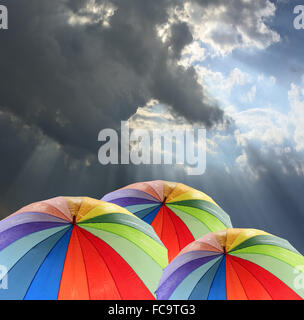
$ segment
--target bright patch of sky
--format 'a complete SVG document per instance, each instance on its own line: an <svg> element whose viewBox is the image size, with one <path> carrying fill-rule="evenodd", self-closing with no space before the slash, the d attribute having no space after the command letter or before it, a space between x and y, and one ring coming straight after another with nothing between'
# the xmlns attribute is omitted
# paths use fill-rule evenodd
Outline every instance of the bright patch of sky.
<svg viewBox="0 0 304 320"><path fill-rule="evenodd" d="M172 12L170 20L167 25L160 28L160 35L165 42L170 36L170 24L179 21L186 22L190 27L194 41L184 49L179 65L186 67L195 67L202 88L225 112L225 116L230 119L230 129L225 125L220 126L208 132L208 155L213 158L211 162L226 166L227 170L233 166L249 167L249 160L245 150L250 144L263 153L275 148L280 156L291 149L297 152L304 152L304 132L303 128L304 118L304 87L303 48L300 44L301 36L303 41L304 31L295 30L293 26L294 15L293 11L294 5L284 1L270 1L260 0L252 2L241 0L230 0L216 8L202 9L195 5L186 2L183 10ZM150 108L148 113L155 119L161 119L162 124L167 119L163 116L158 117L160 108L170 112L170 108L158 105L156 109ZM143 115L142 109L136 117L138 124ZM172 119L166 122L168 126L172 125ZM145 122L149 116L145 113Z"/></svg>

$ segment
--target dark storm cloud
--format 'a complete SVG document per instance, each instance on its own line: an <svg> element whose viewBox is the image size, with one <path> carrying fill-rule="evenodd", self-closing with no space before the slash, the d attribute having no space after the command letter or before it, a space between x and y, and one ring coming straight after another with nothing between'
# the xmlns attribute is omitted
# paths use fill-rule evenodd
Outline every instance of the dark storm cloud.
<svg viewBox="0 0 304 320"><path fill-rule="evenodd" d="M209 127L222 120L222 113L218 107L209 105L205 100L193 69L186 70L176 64L183 46L191 42L191 35L185 23L175 24L172 29L172 37L164 44L157 35L156 26L168 22L167 10L173 6L178 5L181 1L96 1L97 5L113 5L115 12L110 19L110 28L104 27L100 12L85 10L88 0L55 0L51 1L31 0L3 1L8 8L9 14L9 30L0 33L0 147L1 151L0 212L1 217L27 203L61 194L99 196L111 187L129 183L131 175L124 174L135 168L116 167L112 170L99 164L97 160L98 141L97 136L101 129L109 127L119 127L119 121L127 119L152 98L171 105L177 114L187 117L190 121L199 120ZM90 19L88 24L68 23L71 16Z"/></svg>
<svg viewBox="0 0 304 320"><path fill-rule="evenodd" d="M172 106L177 113L191 120L199 120L208 127L222 120L222 111L216 106L211 105L206 102L193 69L186 70L176 64L182 48L191 41L192 37L185 23L173 25L171 41L163 43L157 35L156 26L166 22L168 18L166 11L180 1L96 1L96 5L107 4L115 8L109 28L102 26L101 14L85 10L90 1L81 0L74 1L55 0L51 1L29 0L9 1L9 31L0 34L1 49L0 54L0 81L1 103L3 107L29 124L37 126L43 133L63 145L85 148L92 152L96 152L96 142L98 131L105 127L116 127L121 120L125 120L135 113L137 108L153 98ZM77 17L90 19L92 22L84 24L69 24L68 21L72 14Z"/></svg>
<svg viewBox="0 0 304 320"><path fill-rule="evenodd" d="M181 22L183 23L176 23L171 26L171 33L170 44L172 48L175 58L180 59L182 50L186 45L191 43L193 40L193 38L188 26L185 22Z"/></svg>

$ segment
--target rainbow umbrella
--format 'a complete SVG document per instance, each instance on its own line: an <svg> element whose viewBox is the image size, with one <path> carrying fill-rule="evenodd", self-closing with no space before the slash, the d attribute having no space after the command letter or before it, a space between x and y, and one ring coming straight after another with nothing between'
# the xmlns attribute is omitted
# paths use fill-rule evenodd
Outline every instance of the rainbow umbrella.
<svg viewBox="0 0 304 320"><path fill-rule="evenodd" d="M162 269L167 265L167 251L155 233L152 227L141 220L125 209L110 203L85 197L58 197L52 199L31 204L23 208L0 222L0 264L6 273L2 272L1 281L7 283L7 289L0 290L0 299L98 299L154 299L154 293L162 273Z"/></svg>
<svg viewBox="0 0 304 320"><path fill-rule="evenodd" d="M304 257L285 240L265 232L253 229L228 229L224 231L208 234L185 247L180 253L167 267L164 271L156 293L158 299L219 300L261 300L304 299L304 269Z"/></svg>
<svg viewBox="0 0 304 320"><path fill-rule="evenodd" d="M195 239L197 239L207 233L223 230L228 227L232 227L229 216L208 196L204 193L180 183L157 180L132 184L105 195L102 200L114 203L124 207L148 223L151 224L159 237L168 250L169 262L180 252L180 250Z"/></svg>

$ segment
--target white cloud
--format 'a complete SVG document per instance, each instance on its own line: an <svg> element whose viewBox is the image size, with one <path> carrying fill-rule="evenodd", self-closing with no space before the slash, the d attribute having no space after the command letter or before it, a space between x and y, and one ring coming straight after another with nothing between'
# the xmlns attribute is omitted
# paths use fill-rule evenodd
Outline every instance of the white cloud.
<svg viewBox="0 0 304 320"><path fill-rule="evenodd" d="M257 86L253 85L247 95L248 100L249 102L253 102L254 98L255 100L256 92L256 87Z"/></svg>
<svg viewBox="0 0 304 320"><path fill-rule="evenodd" d="M241 170L245 172L253 179L256 179L267 169L262 166L256 167L256 163L250 163L256 156L250 152L250 147L254 146L261 159L269 159L274 158L277 166L281 168L283 174L286 174L292 170L298 175L303 175L304 171L303 153L304 149L304 88L299 85L292 83L288 92L289 104L289 113L284 113L276 110L272 107L264 108L253 108L240 112L235 108L230 108L230 115L234 121L235 126L234 135L234 140L239 149L235 155L235 163ZM222 148L220 142L217 148Z"/></svg>
<svg viewBox="0 0 304 320"><path fill-rule="evenodd" d="M237 86L242 86L252 81L251 77L248 73L244 72L237 68L234 68L226 78L221 72L215 72L209 69L199 65L195 68L202 79L201 83L205 88L207 90L212 88L214 91L218 91L219 95L223 94L226 95L230 95L233 88Z"/></svg>
<svg viewBox="0 0 304 320"><path fill-rule="evenodd" d="M271 85L275 85L276 83L276 77L272 76L270 76L269 81L270 79L270 83Z"/></svg>
<svg viewBox="0 0 304 320"><path fill-rule="evenodd" d="M264 84L265 85L270 86L274 86L276 84L276 80L277 80L275 76L272 75L268 77L264 77L266 76L264 74L260 74L257 78L257 81Z"/></svg>
<svg viewBox="0 0 304 320"><path fill-rule="evenodd" d="M179 62L180 65L182 65L187 68L187 67L191 66L194 62L202 62L206 57L207 56L206 49L202 47L198 41L194 41L189 45L184 48L182 52L182 57L180 61Z"/></svg>
<svg viewBox="0 0 304 320"><path fill-rule="evenodd" d="M267 0L257 0L253 1L237 0L227 0L220 5L217 3L201 6L196 3L185 2L183 10L175 11L173 16L182 21L186 21L191 27L194 39L207 44L214 50L216 54L225 55L230 53L237 48L249 48L254 47L259 49L263 49L274 43L278 42L280 38L279 34L272 30L265 24L265 20L274 17L276 8L274 4Z"/></svg>
<svg viewBox="0 0 304 320"><path fill-rule="evenodd" d="M71 11L68 22L72 25L88 25L101 23L102 27L110 27L110 19L114 14L116 10L115 6L109 2L101 3L97 3L96 0L89 0L86 5L82 8L76 13Z"/></svg>
<svg viewBox="0 0 304 320"><path fill-rule="evenodd" d="M304 150L304 87L302 88L301 88L293 83L292 82L290 90L288 92L288 96L290 104L291 109L289 113L289 117L290 121L294 128L294 136L293 136L296 146L296 150L299 151Z"/></svg>
<svg viewBox="0 0 304 320"><path fill-rule="evenodd" d="M179 129L182 130L192 128L192 125L186 121L183 117L177 117L173 112L172 108L168 106L161 104L157 101L150 101L147 105L143 107L139 107L134 115L129 118L129 123L130 129L144 128L150 130L161 127L162 129L173 130Z"/></svg>
<svg viewBox="0 0 304 320"><path fill-rule="evenodd" d="M279 146L283 145L284 141L290 138L290 134L288 128L288 116L281 113L273 109L269 108L260 109L256 108L251 109L234 114L233 117L235 121L236 126L238 129L235 134L236 141L240 143L240 145L246 145L250 141L255 141L261 144L269 146Z"/></svg>

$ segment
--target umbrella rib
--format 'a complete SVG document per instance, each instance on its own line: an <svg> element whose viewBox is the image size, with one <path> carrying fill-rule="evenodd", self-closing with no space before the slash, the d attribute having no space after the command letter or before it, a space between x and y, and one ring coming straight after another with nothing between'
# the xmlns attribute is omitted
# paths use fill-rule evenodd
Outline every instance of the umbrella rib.
<svg viewBox="0 0 304 320"><path fill-rule="evenodd" d="M72 236L72 234L73 230L72 230L69 240L67 247L67 249L65 257L63 264L61 278L60 276L60 281L57 294L57 299L58 301L58 297L60 292L62 279L62 275L64 271L64 267L66 262L68 247L69 248Z"/></svg>
<svg viewBox="0 0 304 320"><path fill-rule="evenodd" d="M169 209L175 213L178 216L175 212L174 209L178 210L187 215L192 217L192 218L196 220L200 223L205 226L205 228L209 230L209 232L213 232L211 228L206 222L199 219L195 216L186 211L182 208L174 208L176 207L170 208L170 203L169 205ZM208 214L213 217L219 221L225 226L225 223L224 223L217 217L211 213L205 210L201 209L198 210L203 211L200 213L207 214ZM175 206L180 206L176 204Z"/></svg>
<svg viewBox="0 0 304 320"><path fill-rule="evenodd" d="M29 205L24 207L27 210L23 211L20 211L24 209L22 208L12 214L6 218L5 219L9 218L9 217L17 215L28 212L36 212L43 213L50 216L56 217L59 219L61 219L70 223L71 222L71 218L67 216L60 210L58 208L47 202L41 201L43 204L50 207L54 210L60 213L61 213L62 217L59 217L55 215L51 214L47 212L38 211L27 209L26 208L27 207L34 205L35 203Z"/></svg>
<svg viewBox="0 0 304 320"><path fill-rule="evenodd" d="M161 201L161 199L157 191L152 185L148 184L153 190L154 191L157 196L158 194L158 199L156 199L153 195L152 198L153 196L156 200Z"/></svg>
<svg viewBox="0 0 304 320"><path fill-rule="evenodd" d="M273 299L273 298L269 291L268 292L267 288L265 288L263 284L260 280L256 278L254 274L239 263L235 257L232 257L232 259L235 263L243 268L254 277L255 280L261 285L271 298L272 301ZM265 270L265 269L261 267L261 268ZM238 258L241 259L243 258ZM244 289L245 291L245 288ZM246 291L245 292L246 294Z"/></svg>
<svg viewBox="0 0 304 320"><path fill-rule="evenodd" d="M108 265L104 259L99 252L99 251L93 242L86 236L85 232L83 232L81 227L79 227L79 232L81 232L84 237L90 242L98 254L105 264L109 272L110 273L116 288L119 294L121 301L122 299L121 293L119 289L116 281L114 277L113 278L113 274L110 269ZM112 248L112 250L114 250L119 256L121 255ZM104 241L103 240L96 237L97 238L102 241Z"/></svg>
<svg viewBox="0 0 304 320"><path fill-rule="evenodd" d="M152 197L157 201L159 202L161 200L157 198L153 195L152 195L149 193L145 191L139 190L141 191L148 195ZM156 191L151 185L146 182L145 181L145 185L146 185L154 191L157 196L158 194ZM138 190L140 189L135 189Z"/></svg>
<svg viewBox="0 0 304 320"><path fill-rule="evenodd" d="M179 184L178 182L175 186L165 198L166 198L166 199L170 197L170 196L177 188ZM175 198L171 199L171 202L173 199Z"/></svg>
<svg viewBox="0 0 304 320"><path fill-rule="evenodd" d="M62 231L64 229L60 230L43 239L37 243L23 254L23 255L18 258L18 260L16 260L14 264L11 266L7 272L8 273L22 258L31 250L37 246L42 242L48 239L54 235ZM40 230L36 232L35 233L43 231L54 228L58 228L58 226L50 228L44 230ZM17 241L23 239L21 238L17 240ZM27 236L32 234L29 234L24 237L26 237ZM15 240L15 242L11 243L14 244L16 242ZM68 226L67 226L64 228L68 228ZM3 249L3 250L7 248L7 247Z"/></svg>
<svg viewBox="0 0 304 320"><path fill-rule="evenodd" d="M57 244L66 234L70 229L71 227L70 228L66 230L63 234L57 241L55 244L48 253L45 257L37 270L30 283L24 295L23 300L25 296L26 298L27 293L36 277L37 274L46 260L49 255L54 248ZM51 237L58 233L58 232L49 237L44 240L46 240Z"/></svg>
<svg viewBox="0 0 304 320"><path fill-rule="evenodd" d="M61 219L66 221L71 222L71 217L69 217L63 212L59 209L51 204L47 202L45 202L45 203L55 209L55 210L60 212L65 218L61 218ZM51 215L50 213L49 215Z"/></svg>
<svg viewBox="0 0 304 320"><path fill-rule="evenodd" d="M243 249L240 249L235 252L231 252L231 256L235 256L235 254L239 254L243 255L250 254L256 255L267 256L276 260L278 260L282 263L284 263L288 265L289 266L294 268L295 266L291 264L284 260L283 260L279 257L269 254L262 252L264 253L256 252L242 252ZM274 245L271 245L278 248L282 248ZM297 254L289 250L288 251L293 253L295 254ZM249 246L248 248L250 248ZM284 249L283 247L282 249ZM286 248L285 250L287 250ZM245 258L244 260L246 260Z"/></svg>
<svg viewBox="0 0 304 320"><path fill-rule="evenodd" d="M245 287L244 287L242 282L239 276L232 263L230 261L230 265L231 267L234 271L239 281L239 283L240 283L247 298L247 300L250 300L245 289ZM232 260L232 256L229 255L229 258L230 256ZM228 277L227 274L226 277ZM227 286L226 289L227 291Z"/></svg>
<svg viewBox="0 0 304 320"><path fill-rule="evenodd" d="M87 226L87 228L95 229L98 230L111 234L113 234L128 241L137 247L142 251L146 254L145 255L149 256L151 260L153 260L156 264L160 266L160 263L154 258L156 257L152 257L147 250L148 249L140 246L139 246L137 242L133 241L125 236L124 236L119 233L117 233L107 230L96 228L92 226ZM145 236L153 241L160 246L162 246L161 244L149 236L145 234L144 234ZM137 229L133 228L133 229L138 231Z"/></svg>
<svg viewBox="0 0 304 320"><path fill-rule="evenodd" d="M221 257L217 263L218 263L218 266L213 278L211 284L209 288L207 299L207 301L210 294L210 292L214 282L219 270L221 264L223 259L225 259L225 256L224 256L222 257ZM225 276L226 278L226 275ZM226 283L225 284L226 286Z"/></svg>
<svg viewBox="0 0 304 320"><path fill-rule="evenodd" d="M89 284L87 270L86 260L84 258L83 250L78 234L79 231L77 226L74 226L76 233L76 234L79 244L81 252L82 258L85 268L86 279L88 291L90 301L91 300L91 296Z"/></svg>
<svg viewBox="0 0 304 320"><path fill-rule="evenodd" d="M167 211L166 213L168 216L170 220L171 221L175 231L177 238L178 245L179 249L180 252L181 249L180 243L179 240L179 236L178 238L177 233L178 235L176 227L169 213ZM174 213L173 213L174 215L176 214Z"/></svg>

